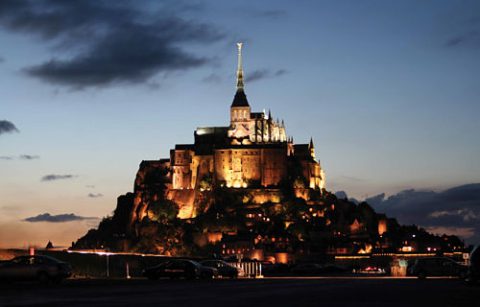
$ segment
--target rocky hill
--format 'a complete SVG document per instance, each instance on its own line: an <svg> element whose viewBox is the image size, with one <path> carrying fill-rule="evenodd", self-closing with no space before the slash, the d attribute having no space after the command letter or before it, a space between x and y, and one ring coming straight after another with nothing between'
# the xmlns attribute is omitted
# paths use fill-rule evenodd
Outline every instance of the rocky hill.
<svg viewBox="0 0 480 307"><path fill-rule="evenodd" d="M117 206L112 216L102 220L97 229L92 229L71 247L75 249L106 249L114 251L137 251L168 255L197 256L219 254L226 256L236 254L252 258L263 258L276 253L283 253L296 257L331 254L352 254L393 251L419 252L426 251L454 251L463 247L463 243L455 236L435 236L418 227L399 225L395 219L376 213L368 203L355 203L346 199L342 199L325 190L304 188L298 181L298 177L293 177L274 188L229 188L215 185L206 180L199 189L187 191L195 199L190 218L180 218L182 206L175 197L186 197L172 193L170 169L161 161L142 161L136 177L133 192L118 197Z"/></svg>

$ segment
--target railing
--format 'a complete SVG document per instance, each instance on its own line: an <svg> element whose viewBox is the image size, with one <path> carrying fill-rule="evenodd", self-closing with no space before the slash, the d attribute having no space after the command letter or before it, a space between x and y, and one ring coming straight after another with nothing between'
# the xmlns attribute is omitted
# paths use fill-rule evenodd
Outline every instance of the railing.
<svg viewBox="0 0 480 307"><path fill-rule="evenodd" d="M239 269L243 270L243 276L239 276L241 277L254 278L261 278L263 277L262 272L262 264L259 262L229 262L230 265L234 266Z"/></svg>

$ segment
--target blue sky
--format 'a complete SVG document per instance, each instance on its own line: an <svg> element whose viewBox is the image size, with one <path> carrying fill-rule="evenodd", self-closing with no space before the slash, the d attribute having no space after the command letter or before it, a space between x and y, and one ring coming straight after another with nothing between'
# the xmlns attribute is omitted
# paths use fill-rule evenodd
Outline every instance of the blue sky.
<svg viewBox="0 0 480 307"><path fill-rule="evenodd" d="M361 199L385 192L389 195L411 188L441 190L459 185L480 182L480 122L477 117L480 112L480 5L478 1L216 1L181 2L127 1L114 7L112 2L94 4L87 1L78 9L68 10L69 5L46 1L4 1L0 8L0 119L14 124L18 130L0 133L0 230L4 244L25 244L43 242L50 238L62 243L74 240L92 224L91 219L59 225L63 233L49 233L44 226L18 221L43 213L59 214L72 213L87 217L100 217L111 213L119 195L132 190L135 173L141 160L167 157L170 148L179 143L191 143L196 126L226 125L235 87L236 41L244 41L244 65L247 95L253 110L271 109L273 116L285 119L287 131L299 144L314 137L317 155L326 171L328 189L345 191L351 196ZM115 68L126 53L128 59L140 53L138 66ZM63 12L69 21L38 18L45 12ZM140 27L124 32L122 22L134 20ZM42 177L51 174L73 176L64 179L41 181ZM13 229L25 231L21 243L18 236L5 236ZM39 157L21 159L25 154Z"/></svg>

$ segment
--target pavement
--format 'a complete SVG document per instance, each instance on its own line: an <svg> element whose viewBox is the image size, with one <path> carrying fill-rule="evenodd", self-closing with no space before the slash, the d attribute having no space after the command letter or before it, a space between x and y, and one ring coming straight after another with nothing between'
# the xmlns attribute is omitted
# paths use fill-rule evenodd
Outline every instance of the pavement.
<svg viewBox="0 0 480 307"><path fill-rule="evenodd" d="M378 306L480 306L480 285L468 286L458 279L440 278L421 280L410 278L368 277L362 278L354 277L286 277L282 278L247 279L229 280L222 279L214 280L167 280L151 281L143 279L69 279L58 285L44 285L36 283L18 283L0 284L0 306L175 306L277 306L367 306L371 307Z"/></svg>

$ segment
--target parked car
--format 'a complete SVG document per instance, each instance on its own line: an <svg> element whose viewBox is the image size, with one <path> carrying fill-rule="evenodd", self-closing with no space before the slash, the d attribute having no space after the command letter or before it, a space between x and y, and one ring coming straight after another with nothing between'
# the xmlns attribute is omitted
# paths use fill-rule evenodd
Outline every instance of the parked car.
<svg viewBox="0 0 480 307"><path fill-rule="evenodd" d="M72 270L70 264L58 260L49 256L36 255L34 256L20 256L7 261L0 262L0 280L5 281L28 281L37 280L44 283L52 281L57 283L71 276Z"/></svg>
<svg viewBox="0 0 480 307"><path fill-rule="evenodd" d="M174 260L170 260L144 270L143 275L149 279L154 280L158 279L161 277L165 277L173 279L177 278L194 279L210 279L214 278L218 276L218 271L213 268L203 266L199 263L195 261L191 260L183 259L178 259Z"/></svg>
<svg viewBox="0 0 480 307"><path fill-rule="evenodd" d="M431 257L427 258L422 258L416 259L414 263L410 269L410 275L416 276L421 279L423 279L429 276L456 276L462 278L466 276L467 271L467 267L456 262L452 259L447 257Z"/></svg>
<svg viewBox="0 0 480 307"><path fill-rule="evenodd" d="M465 280L468 283L474 283L480 281L480 245L477 245L473 250L470 255L470 264L469 264Z"/></svg>
<svg viewBox="0 0 480 307"><path fill-rule="evenodd" d="M296 275L306 276L313 275L317 275L322 273L322 267L320 264L312 263L306 263L302 264L299 264L290 269L290 272Z"/></svg>
<svg viewBox="0 0 480 307"><path fill-rule="evenodd" d="M222 260L207 260L200 262L200 264L206 267L214 268L218 271L218 275L223 277L236 278L243 275L244 274L243 270L234 266L229 264L226 262Z"/></svg>
<svg viewBox="0 0 480 307"><path fill-rule="evenodd" d="M262 274L265 276L284 276L291 275L290 269L291 269L289 265L280 263L274 264L266 262L261 262L262 268Z"/></svg>

